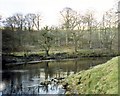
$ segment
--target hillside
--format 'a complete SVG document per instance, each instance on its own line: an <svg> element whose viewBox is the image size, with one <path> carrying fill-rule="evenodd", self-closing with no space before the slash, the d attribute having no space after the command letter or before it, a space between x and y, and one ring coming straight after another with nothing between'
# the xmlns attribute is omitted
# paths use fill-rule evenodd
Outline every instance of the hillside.
<svg viewBox="0 0 120 96"><path fill-rule="evenodd" d="M88 70L84 70L76 74L71 75L65 79L65 82L68 83L67 90L66 94L75 94L73 93L82 94L117 94L118 92L118 58L120 58L120 57L114 57L114 58L110 60L105 63L94 67Z"/></svg>

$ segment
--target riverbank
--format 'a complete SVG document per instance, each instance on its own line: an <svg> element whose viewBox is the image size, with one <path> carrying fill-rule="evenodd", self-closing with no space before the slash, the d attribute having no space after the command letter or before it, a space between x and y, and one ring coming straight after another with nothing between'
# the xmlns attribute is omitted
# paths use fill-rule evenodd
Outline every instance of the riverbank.
<svg viewBox="0 0 120 96"><path fill-rule="evenodd" d="M27 62L28 64L28 62L32 63L30 62L34 63L35 61L35 64L37 60L37 62L39 61L41 62L43 60L58 60L69 59L80 58L84 58L88 57L86 58L93 57L114 57L118 55L118 53L114 51L109 52L108 50L92 49L88 50L81 50L75 53L73 52L56 52L58 53L54 52L52 52L48 55L50 56L45 56L45 54L43 53L26 53L20 52L8 54L2 54L2 64L6 64L11 63L12 65L12 63L16 64L14 63L18 64L21 63L19 64L23 64Z"/></svg>
<svg viewBox="0 0 120 96"><path fill-rule="evenodd" d="M79 73L68 76L65 80L65 84L67 84L67 89L66 87L67 91L66 94L117 94L118 92L118 58L120 58L120 57L114 57L114 58L105 63L101 65L96 66L91 69L84 71L79 72Z"/></svg>

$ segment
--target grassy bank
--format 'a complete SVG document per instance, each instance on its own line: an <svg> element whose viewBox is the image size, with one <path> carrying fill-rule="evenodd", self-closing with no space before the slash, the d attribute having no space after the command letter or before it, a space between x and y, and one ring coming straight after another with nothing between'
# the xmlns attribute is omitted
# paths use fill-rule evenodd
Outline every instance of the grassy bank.
<svg viewBox="0 0 120 96"><path fill-rule="evenodd" d="M60 48L64 50L59 51L60 49L55 50L54 48L54 50L50 50L49 55L50 56L46 56L45 52L41 50L41 51L38 50L34 52L35 51L27 52L14 52L9 54L3 53L2 56L2 63L5 64L12 63L10 64L15 63L28 62L33 61L31 62L35 61L48 60L52 60L50 59L54 60L67 59L79 58L83 58L88 57L86 58L93 57L113 57L118 56L118 52L114 50L109 51L111 50L95 49L80 49L79 51L75 52L71 49L64 49L67 47L63 48L62 47ZM26 57L25 55L26 53Z"/></svg>
<svg viewBox="0 0 120 96"><path fill-rule="evenodd" d="M94 68L84 71L82 71L76 74L71 75L65 79L65 82L68 83L67 90L66 94L75 94L73 93L82 94L117 94L118 92L118 68L117 70L118 66L118 58L120 58L120 57L116 57L112 59L105 63L101 65L95 66Z"/></svg>

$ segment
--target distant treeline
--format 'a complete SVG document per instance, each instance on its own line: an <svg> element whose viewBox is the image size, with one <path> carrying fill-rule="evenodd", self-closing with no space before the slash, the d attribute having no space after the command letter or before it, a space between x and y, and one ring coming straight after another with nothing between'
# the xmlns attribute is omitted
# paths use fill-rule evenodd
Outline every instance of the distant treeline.
<svg viewBox="0 0 120 96"><path fill-rule="evenodd" d="M103 15L102 20L98 22L95 18L93 12L87 11L86 14L82 15L79 14L74 10L70 8L65 8L60 12L61 16L61 25L59 26L54 27L46 26L42 28L41 29L41 25L40 20L42 19L40 14L36 14L30 13L26 15L20 14L18 13L10 17L9 17L2 21L2 25L4 25L4 28L2 28L2 34L3 38L2 45L3 53L20 52L43 50L45 51L46 55L50 55L49 54L50 49L59 48L59 46L68 47L73 47L75 53L76 52L81 49L102 49L113 50L117 50L118 44L118 33L117 16L113 10L110 10Z"/></svg>

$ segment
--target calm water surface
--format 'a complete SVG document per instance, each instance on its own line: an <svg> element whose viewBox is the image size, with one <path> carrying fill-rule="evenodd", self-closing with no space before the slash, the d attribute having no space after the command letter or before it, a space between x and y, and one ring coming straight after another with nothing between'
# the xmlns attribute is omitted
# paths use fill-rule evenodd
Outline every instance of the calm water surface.
<svg viewBox="0 0 120 96"><path fill-rule="evenodd" d="M82 70L86 70L92 67L105 62L111 58L88 58L86 59L79 59L69 60L53 61L47 62L49 61L39 63L37 64L29 64L25 66L23 65L11 67L9 69L5 70L2 71L2 79L5 86L4 90L2 90L2 93L5 94L64 94L65 90L62 87L60 81L58 83L57 78L62 78L78 72ZM50 82L46 84L42 84L46 82Z"/></svg>

